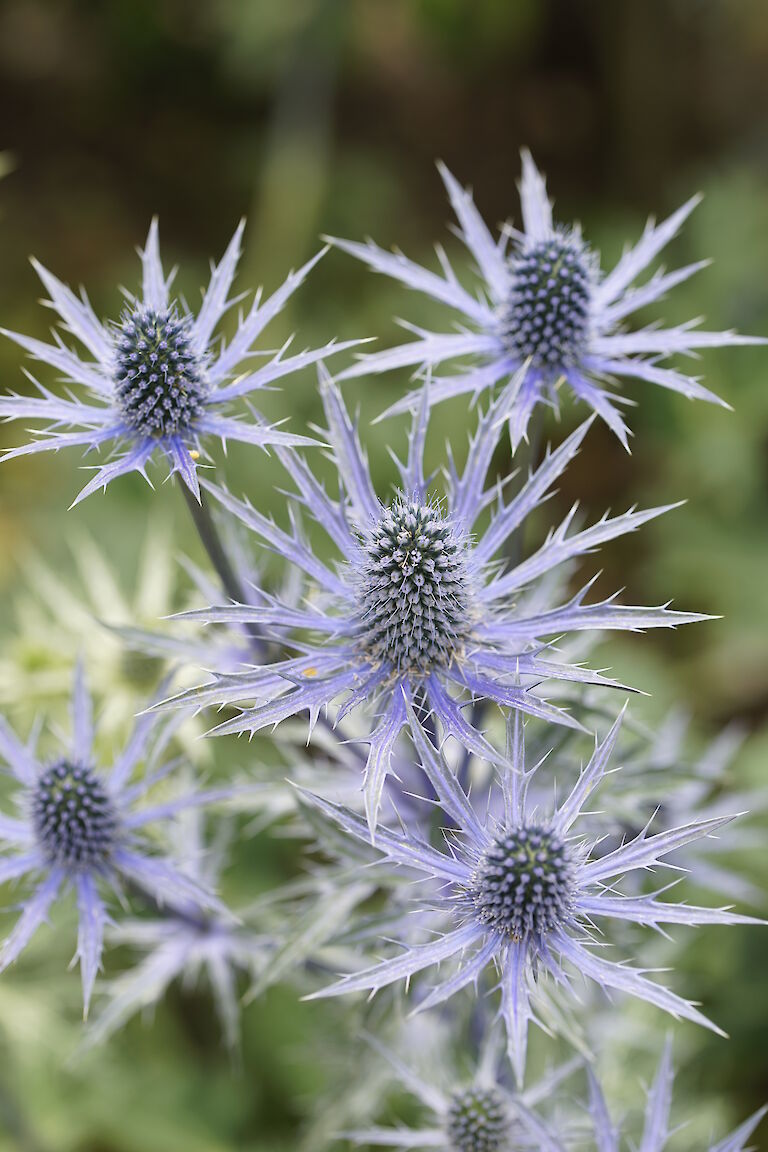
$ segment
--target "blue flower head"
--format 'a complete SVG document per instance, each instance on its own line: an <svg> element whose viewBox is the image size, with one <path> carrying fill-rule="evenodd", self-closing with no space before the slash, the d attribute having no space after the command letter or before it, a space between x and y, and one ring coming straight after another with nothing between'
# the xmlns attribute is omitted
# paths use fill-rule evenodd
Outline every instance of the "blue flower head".
<svg viewBox="0 0 768 1152"><path fill-rule="evenodd" d="M50 910L62 891L71 887L76 893L79 921L77 956L80 962L86 1014L101 958L107 915L102 889L119 893L126 886L144 894L152 902L226 912L210 892L153 849L143 832L148 825L171 818L183 809L217 799L218 793L191 793L158 805L142 803L148 788L169 770L160 760L171 729L159 732L156 716L142 716L122 753L116 758L108 771L102 771L94 762L91 705L81 668L77 667L72 702L72 739L51 762L42 763L0 716L0 752L20 787L15 815L0 814L0 842L9 851L0 860L0 881L33 880L33 887L15 927L0 948L0 972L14 962L49 915ZM142 761L147 761L148 772L141 784L131 780Z"/></svg>
<svg viewBox="0 0 768 1152"><path fill-rule="evenodd" d="M674 1074L672 1062L672 1047L668 1040L663 1053L656 1077L647 1097L642 1138L640 1146L641 1152L664 1152L675 1129L669 1127ZM589 1069L590 1095L589 1110L594 1132L594 1146L597 1152L620 1152L621 1128L612 1121L599 1082L593 1072ZM768 1108L762 1108L720 1142L707 1146L707 1152L746 1152L748 1141L767 1112Z"/></svg>
<svg viewBox="0 0 768 1152"><path fill-rule="evenodd" d="M223 316L237 300L229 297L239 257L244 224L239 225L219 265L214 269L200 309L195 317L171 291L174 274L166 277L160 259L157 222L153 220L142 256L143 278L141 296L129 298L118 323L101 324L84 295L80 298L37 262L36 269L66 330L78 340L89 356L83 359L56 334L52 344L11 332L4 332L36 359L58 370L66 381L79 387L83 394L60 397L33 379L39 396L6 395L0 398L0 418L49 422L42 437L5 453L4 459L78 444L89 452L106 445L127 450L100 466L74 502L78 502L122 474L134 471L144 474L149 460L159 452L199 500L199 486L196 465L206 439L237 440L263 447L310 442L269 426L253 411L247 420L226 413L232 403L350 345L332 343L323 349L286 356L287 345L255 371L247 365L257 355L253 344L318 261L322 251L289 278L271 297L263 301L259 292L228 344L217 346L214 334Z"/></svg>
<svg viewBox="0 0 768 1152"><path fill-rule="evenodd" d="M321 388L328 428L322 433L331 445L341 487L341 499L331 497L296 452L277 450L297 489L291 499L291 528L286 531L226 490L207 485L218 501L307 579L306 606L282 603L213 607L190 614L206 621L256 625L275 642L276 658L177 697L176 702L200 706L242 704L241 714L214 729L219 733L252 733L306 711L313 726L321 710L344 699L336 720L365 705L377 718L368 725L365 799L370 825L374 828L395 741L407 724L408 700L431 712L445 731L472 752L493 760L495 753L474 722L461 711L474 697L570 726L580 726L568 713L543 699L538 689L542 681L615 684L586 668L560 660L545 638L594 629L636 629L675 626L701 617L660 608L623 607L614 600L585 604L588 586L565 604L542 606L535 593L544 578L604 542L633 530L666 509L634 510L574 531L575 508L534 553L517 563L505 559L508 542L548 494L584 439L588 422L550 453L511 499L486 479L512 398L501 394L481 418L462 473L451 467L444 493L425 479L423 453L427 427L426 400L416 415L406 464L400 464L401 488L387 504L377 497L358 438L337 387L327 378ZM332 567L317 556L299 526L298 511L306 510L329 537L339 559Z"/></svg>
<svg viewBox="0 0 768 1152"><path fill-rule="evenodd" d="M629 430L617 405L623 399L607 390L616 379L634 378L696 398L723 403L697 379L666 363L671 355L695 355L701 348L763 342L733 334L704 332L692 323L666 329L656 325L628 333L622 326L634 312L659 300L666 292L698 271L707 261L695 263L669 273L657 273L639 287L632 286L674 236L700 198L694 197L660 225L649 223L638 244L628 249L611 272L601 273L597 254L589 248L578 228L555 225L544 181L528 152L524 150L521 186L522 232L508 226L497 242L479 215L472 198L443 165L438 166L459 223L459 235L470 252L483 283L479 298L463 288L442 249L438 249L443 274L426 270L400 253L388 253L371 242L365 244L333 239L333 243L380 272L452 308L468 325L453 333L436 333L415 329L416 340L366 357L340 375L341 379L407 366L436 366L453 360L474 361L464 372L437 381L430 393L432 402L463 394L477 395L502 382L517 395L508 415L513 447L525 436L532 411L542 400L557 406L557 390L563 382L605 421L627 448ZM395 404L389 412L402 411L415 403L416 393ZM524 378L514 376L522 363L530 364Z"/></svg>
<svg viewBox="0 0 768 1152"><path fill-rule="evenodd" d="M436 900L419 902L421 926L431 930L430 942L407 946L395 957L345 977L315 996L378 989L455 958L459 967L428 993L419 1005L420 1009L437 1005L478 980L489 964L498 971L509 1056L519 1084L524 1078L529 1022L536 1021L535 1003L540 991L535 976L543 970L563 989L573 991L574 974L589 978L606 991L617 990L632 994L675 1015L717 1030L693 1004L646 976L643 970L605 956L597 925L616 919L643 925L759 923L730 911L659 900L660 893L624 895L619 884L623 876L664 865L669 854L694 840L711 835L731 817L694 821L652 835L649 826L605 856L594 855L590 841L572 830L585 805L606 774L610 755L620 730L621 716L599 746L568 795L547 815L528 801L528 785L541 765L525 769L522 717L518 711L510 725L511 759L502 771L503 817L482 820L413 715L410 722L421 764L451 829L446 834L446 850L439 850L408 832L377 829L376 847L384 861L406 868L438 886ZM370 839L366 822L341 806L309 794L307 800L358 840Z"/></svg>
<svg viewBox="0 0 768 1152"><path fill-rule="evenodd" d="M495 1028L484 1046L474 1075L468 1084L462 1076L457 1083L455 1069L446 1070L442 1080L451 1079L451 1087L446 1091L434 1073L427 1079L395 1052L370 1037L369 1042L390 1066L403 1088L417 1098L425 1113L426 1124L413 1128L400 1125L396 1127L375 1126L343 1133L353 1144L392 1148L436 1148L444 1152L507 1152L511 1149L544 1152L564 1152L564 1146L535 1110L541 1104L549 1101L563 1081L573 1073L580 1061L574 1060L554 1069L521 1092L511 1091L498 1066Z"/></svg>

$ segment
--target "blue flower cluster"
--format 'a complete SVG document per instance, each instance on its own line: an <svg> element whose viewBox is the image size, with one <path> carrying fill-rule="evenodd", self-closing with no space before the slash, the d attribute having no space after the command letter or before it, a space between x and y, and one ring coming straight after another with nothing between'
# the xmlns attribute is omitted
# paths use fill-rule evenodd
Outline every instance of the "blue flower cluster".
<svg viewBox="0 0 768 1152"><path fill-rule="evenodd" d="M481 284L471 295L441 250L439 273L371 244L332 240L331 244L447 307L465 325L452 333L420 331L401 346L362 355L331 377L325 365L359 340L290 355L285 347L254 369L258 338L324 253L313 258L265 301L258 293L226 345L215 333L231 306L242 224L213 272L198 314L191 314L163 269L154 221L142 254L142 284L117 321L107 322L45 268L36 267L63 327L82 347L5 334L66 380L64 394L33 378L34 393L0 396L0 417L42 422L41 431L4 458L74 446L108 453L74 503L159 456L177 473L220 584L198 581L209 603L181 614L216 632L211 642L138 641L208 669L208 680L163 687L144 707L124 750L105 763L98 753L84 671L75 669L70 732L48 759L0 723L0 751L16 786L15 809L0 815L0 879L26 885L20 916L0 950L0 968L16 960L67 889L75 892L84 1005L91 1001L107 935L148 955L109 984L91 1035L102 1040L189 970L208 972L229 1041L237 1038L238 976L247 973L255 994L297 964L309 998L375 992L404 982L419 1013L472 998L481 1038L476 1076L444 1093L372 1040L429 1115L424 1128L372 1127L346 1133L357 1144L478 1152L583 1147L583 1132L548 1107L583 1058L530 1083L530 1026L572 1039L576 1020L587 1053L591 1017L621 1006L579 1008L580 983L637 998L673 1016L719 1031L699 1007L630 959L621 921L648 928L762 923L725 907L693 904L648 886L647 874L685 863L701 886L754 900L754 890L708 857L734 816L712 802L717 771L674 790L657 819L633 793L633 780L651 781L660 762L649 741L627 752L625 711L603 701L630 690L589 663L590 646L602 632L670 628L707 619L696 613L592 597L593 574L574 585L574 569L601 546L676 508L673 504L590 519L575 506L534 545L542 508L589 435L595 413L629 446L615 381L631 378L712 402L718 399L672 359L704 348L761 341L684 326L627 328L628 319L697 271L700 263L638 281L693 210L695 197L660 225L652 224L607 273L577 227L555 225L543 178L525 152L521 184L522 226L491 235L470 197L444 167L440 171ZM205 853L200 808L260 806L313 839L321 860L301 893L319 909L297 945L232 914L214 892L222 861ZM279 727L293 783L255 792L246 780L201 792L165 753L187 715L223 709L212 735L253 734ZM412 414L397 490L377 492L341 382L401 367L414 368L418 386L389 411ZM338 479L330 491L316 467L318 440L270 426L248 403L239 414L230 406L310 366L317 369L326 426L319 432ZM287 518L278 524L248 497L231 493L206 447L215 438L273 450L287 476ZM471 396L474 425L465 461L428 472L424 452L435 404ZM592 410L587 420L539 455L532 446L519 472L515 458L546 405L558 406L565 386ZM667 1045L646 1109L643 1152L663 1152L670 1134L671 1054ZM616 1152L622 1144L591 1063L587 1062L590 1147ZM279 557L285 579L269 582L229 540L232 528ZM385 892L387 955L370 960L371 921L362 908L375 892ZM762 1116L758 1113L711 1152L740 1152ZM317 955L326 947L345 975L319 988ZM509 429L514 469L498 476L499 445ZM295 717L308 714L309 749L294 749ZM110 924L116 895L143 914ZM498 1004L505 1039L500 1056L489 1002ZM674 785L677 750L663 764ZM175 777L185 786L154 800ZM589 746L586 765L571 751ZM349 920L359 924L350 952Z"/></svg>

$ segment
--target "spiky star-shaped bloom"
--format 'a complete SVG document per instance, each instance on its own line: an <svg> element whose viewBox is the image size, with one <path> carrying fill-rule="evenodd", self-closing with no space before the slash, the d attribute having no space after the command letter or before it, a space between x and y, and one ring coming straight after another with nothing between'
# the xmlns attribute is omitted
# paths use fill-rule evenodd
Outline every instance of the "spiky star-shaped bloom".
<svg viewBox="0 0 768 1152"><path fill-rule="evenodd" d="M373 1038L368 1041L392 1067L397 1078L408 1092L415 1096L430 1115L430 1122L420 1128L378 1126L344 1132L344 1136L355 1144L379 1147L413 1148L436 1148L446 1152L509 1152L513 1150L534 1149L540 1152L564 1152L564 1146L535 1111L540 1104L549 1100L562 1081L572 1074L578 1062L571 1062L555 1069L522 1092L511 1092L494 1069L495 1046L486 1045L473 1080L447 1091L423 1077L396 1054Z"/></svg>
<svg viewBox="0 0 768 1152"><path fill-rule="evenodd" d="M652 835L649 826L604 857L593 856L589 842L572 830L585 804L606 773L610 754L619 732L621 715L596 751L569 794L548 816L529 804L528 784L540 765L525 771L522 721L519 711L514 718L509 762L502 774L503 819L482 821L413 716L411 725L420 761L452 830L447 833L447 851L439 850L405 831L377 829L375 846L384 861L407 867L440 888L434 903L419 902L420 923L434 931L429 943L406 946L400 955L345 977L314 995L320 997L364 990L373 991L457 957L457 971L438 985L420 1002L421 1009L439 1004L477 980L490 964L499 974L509 1055L519 1084L524 1076L529 1022L535 1021L536 974L543 969L564 989L570 989L573 973L590 978L606 991L619 990L641 998L672 1014L717 1030L693 1004L647 977L644 971L596 952L595 925L614 918L648 926L760 923L723 909L661 901L659 894L622 895L620 877L666 864L668 855L693 840L711 835L731 817L696 821ZM359 840L369 840L369 830L362 819L330 802L309 794L308 801Z"/></svg>
<svg viewBox="0 0 768 1152"><path fill-rule="evenodd" d="M77 956L80 962L86 1014L101 959L104 933L108 917L102 889L118 894L128 886L160 904L183 903L202 911L213 908L224 911L215 897L153 848L144 831L148 826L171 818L184 809L221 798L220 793L190 793L160 804L143 804L147 790L170 769L160 761L170 729L159 732L156 715L140 718L127 744L106 772L94 762L91 702L80 667L75 676L72 703L72 738L53 761L43 762L14 733L4 718L0 717L0 754L20 786L16 815L0 814L0 843L7 853L0 858L0 882L32 880L33 889L23 902L21 916L0 949L0 972L17 959L64 890L75 889L79 920ZM132 779L143 760L148 770L140 783Z"/></svg>
<svg viewBox="0 0 768 1152"><path fill-rule="evenodd" d="M291 528L287 531L229 492L207 485L222 504L292 566L302 569L309 582L306 607L287 606L276 599L271 607L235 605L192 613L207 622L254 623L285 649L273 662L225 676L175 698L174 704L242 705L242 713L213 730L218 734L254 732L307 710L312 726L321 710L346 695L336 721L362 705L372 705L378 720L365 740L370 744L365 783L367 816L374 827L395 741L407 723L406 700L412 698L432 712L447 733L479 755L493 759L494 751L461 710L474 697L560 723L578 726L566 712L547 703L534 690L543 679L614 684L581 666L556 661L543 638L594 629L634 629L673 626L703 617L656 608L622 607L612 599L587 605L585 588L567 603L544 609L534 602L536 588L551 571L652 519L666 509L633 511L572 531L575 507L535 553L517 564L503 560L504 547L548 494L583 440L588 421L552 453L507 503L499 486L486 487L491 461L512 399L502 394L481 418L462 474L452 467L443 500L424 479L423 452L427 426L426 401L416 415L406 464L400 464L402 489L388 505L377 497L358 438L337 387L328 378L320 386L329 430L323 434L331 445L341 487L341 500L331 498L298 454L277 449L297 489L291 500ZM306 510L335 545L340 560L333 568L317 557L299 528L296 507ZM493 515L476 536L472 534L489 506Z"/></svg>
<svg viewBox="0 0 768 1152"><path fill-rule="evenodd" d="M143 475L150 458L159 453L199 500L196 463L206 439L237 440L263 447L307 442L307 438L290 435L266 424L255 412L246 420L226 413L232 403L352 344L330 344L323 349L286 356L287 345L262 366L252 371L247 365L257 354L253 344L318 261L322 252L289 277L273 295L262 302L259 292L228 344L216 347L215 331L225 313L237 302L229 297L240 253L243 224L238 227L219 265L215 268L196 317L170 291L175 274L166 277L160 259L157 223L153 220L142 256L142 295L129 297L119 322L102 324L83 293L82 299L38 263L36 269L65 328L90 355L85 359L68 347L56 332L52 345L14 332L4 332L36 359L58 370L66 381L83 389L83 396L58 396L33 379L40 396L7 395L0 398L0 419L29 419L49 423L40 438L5 453L3 459L78 445L90 452L106 445L126 451L100 466L75 500L75 504L121 475L135 470Z"/></svg>
<svg viewBox="0 0 768 1152"><path fill-rule="evenodd" d="M632 286L674 236L698 202L695 196L660 225L649 223L637 245L627 250L611 272L601 273L597 254L588 247L578 228L555 225L544 181L526 150L520 187L523 230L506 227L497 242L483 221L471 197L442 164L439 169L458 220L458 234L472 256L481 278L481 291L476 298L461 285L443 250L438 248L443 274L428 271L398 252L387 253L372 242L364 244L335 239L331 242L385 275L454 309L468 325L453 333L436 333L415 329L416 339L404 345L362 357L341 379L407 366L437 366L448 361L471 359L472 365L458 375L437 381L431 392L432 403L457 395L478 394L503 382L518 393L509 418L513 446L524 438L533 408L542 401L557 404L557 389L563 382L605 421L627 448L629 431L612 394L605 388L618 378L634 378L699 399L723 403L697 379L664 362L672 355L695 355L701 348L761 342L727 332L705 333L692 323L665 329L655 325L631 333L622 329L628 316L654 302L708 263L698 262L669 273L658 272L638 288ZM415 401L412 395L388 410L392 413L405 409ZM522 383L513 376L525 361L531 366Z"/></svg>
<svg viewBox="0 0 768 1152"><path fill-rule="evenodd" d="M645 1112L643 1133L639 1152L664 1152L675 1129L670 1129L669 1125L674 1075L671 1045L669 1041L665 1047L654 1082L648 1094ZM589 1069L590 1095L590 1115L594 1130L594 1145L596 1152L620 1152L621 1128L612 1122L600 1085L593 1072ZM708 1152L746 1152L747 1142L767 1112L768 1108L762 1108L722 1141L707 1146Z"/></svg>

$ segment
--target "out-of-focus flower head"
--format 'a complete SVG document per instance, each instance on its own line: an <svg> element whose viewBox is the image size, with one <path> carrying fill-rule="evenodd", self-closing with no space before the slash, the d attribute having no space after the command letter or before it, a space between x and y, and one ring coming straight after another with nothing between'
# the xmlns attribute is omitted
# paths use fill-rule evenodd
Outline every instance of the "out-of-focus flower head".
<svg viewBox="0 0 768 1152"><path fill-rule="evenodd" d="M549 1103L561 1084L582 1062L577 1059L554 1069L523 1090L516 1092L509 1087L498 1060L495 1028L483 1045L474 1075L468 1083L452 1068L447 1067L445 1049L437 1056L439 1067L431 1066L428 1074L423 1075L416 1065L412 1049L407 1062L372 1036L368 1038L371 1045L390 1066L401 1085L419 1101L425 1115L425 1123L417 1128L400 1125L367 1127L348 1131L342 1134L354 1144L378 1147L436 1148L446 1152L506 1152L510 1149L535 1149L541 1152L564 1152L564 1145L551 1128L535 1111L542 1103Z"/></svg>

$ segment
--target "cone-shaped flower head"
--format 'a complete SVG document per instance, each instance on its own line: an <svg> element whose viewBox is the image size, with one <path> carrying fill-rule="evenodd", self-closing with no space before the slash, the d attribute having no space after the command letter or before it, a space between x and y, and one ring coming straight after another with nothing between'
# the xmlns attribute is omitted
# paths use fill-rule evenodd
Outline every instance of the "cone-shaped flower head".
<svg viewBox="0 0 768 1152"><path fill-rule="evenodd" d="M346 977L315 995L326 996L366 989L373 991L456 957L459 966L419 1002L420 1010L443 1002L463 988L476 983L489 964L498 971L509 1054L519 1084L524 1079L529 1021L535 1021L535 1004L541 990L534 977L543 970L565 991L571 990L574 975L591 979L604 989L625 991L680 1017L714 1028L694 1005L601 948L596 949L596 925L616 918L642 925L760 923L729 911L659 900L660 893L624 895L619 880L632 873L665 865L668 855L684 845L715 833L730 817L696 821L654 834L646 826L635 838L602 857L593 854L590 842L573 830L585 804L604 777L620 726L620 716L563 801L549 815L530 805L527 787L541 765L525 769L522 715L517 711L510 723L510 761L502 768L503 818L481 820L444 761L411 715L411 726L421 764L446 818L451 821L446 851L439 851L405 829L395 832L378 827L375 845L383 858L434 881L440 889L431 904L422 892L419 922L431 932L429 943L407 945L396 957ZM310 795L308 801L361 841L369 839L365 822L344 808Z"/></svg>
<svg viewBox="0 0 768 1152"><path fill-rule="evenodd" d="M8 851L0 863L0 881L34 879L32 891L23 902L21 916L0 949L0 971L18 957L47 916L64 888L75 889L79 916L77 957L80 961L86 1012L100 964L107 913L101 890L105 888L118 892L126 887L141 891L151 902L226 912L206 888L153 849L143 833L148 825L172 818L179 811L220 798L218 793L191 792L159 805L140 803L154 780L164 774L161 756L173 726L159 726L157 716L142 716L125 748L106 772L97 767L94 759L91 703L80 668L75 677L72 708L73 740L49 763L43 764L0 717L0 753L20 786L17 814L0 816L0 840ZM140 787L131 780L141 761L148 761L148 775Z"/></svg>
<svg viewBox="0 0 768 1152"><path fill-rule="evenodd" d="M583 441L588 425L578 428L509 499L487 477L511 399L502 394L481 417L463 473L452 468L443 491L425 480L423 455L428 413L426 399L415 417L406 464L400 464L401 488L388 503L376 496L358 437L336 386L326 378L321 388L328 428L322 433L331 445L341 487L341 500L332 499L297 452L276 450L298 490L291 498L291 528L284 531L250 504L209 485L221 504L309 581L305 608L275 600L268 606L231 605L190 614L205 621L255 625L274 639L277 659L238 674L217 676L213 682L177 697L176 702L199 706L241 704L242 713L214 730L249 734L307 710L312 726L322 708L343 699L338 719L358 708L377 718L367 723L366 809L373 828L397 735L407 725L406 698L429 708L445 731L475 753L493 759L493 749L461 709L474 698L578 727L568 713L544 701L537 686L546 679L604 684L614 683L580 666L558 661L545 639L573 631L671 626L698 618L662 608L621 607L612 600L586 605L586 588L566 604L555 605L540 592L547 575L609 539L631 531L665 509L630 512L572 532L574 508L539 549L517 564L503 559L508 542L545 498ZM298 524L298 511L307 511L329 538L339 559L333 567L314 553ZM489 523L480 519L491 508Z"/></svg>
<svg viewBox="0 0 768 1152"><path fill-rule="evenodd" d="M415 1128L379 1126L350 1131L342 1134L354 1143L379 1147L434 1147L446 1152L516 1152L530 1149L539 1152L564 1152L564 1146L535 1109L544 1102L549 1102L563 1081L573 1074L580 1061L574 1060L555 1068L522 1091L512 1091L499 1066L497 1032L494 1027L483 1044L475 1075L470 1083L458 1079L455 1068L442 1068L442 1077L436 1077L433 1070L428 1079L393 1051L370 1037L369 1043L391 1067L403 1088L417 1098L425 1113L423 1126ZM446 1081L454 1082L448 1091L443 1085Z"/></svg>
<svg viewBox="0 0 768 1152"><path fill-rule="evenodd" d="M153 222L142 255L143 278L141 295L129 298L118 322L103 325L84 296L79 297L37 262L35 267L66 330L78 340L88 355L84 357L69 348L57 333L52 344L12 332L5 333L38 360L54 368L82 392L61 397L33 379L38 396L9 394L0 398L0 418L40 421L49 425L38 438L6 453L4 459L76 445L89 452L108 445L119 454L97 467L94 476L78 495L76 503L121 475L135 470L143 474L150 459L159 453L199 500L196 463L210 438L242 441L262 447L309 442L270 426L251 410L246 420L227 413L232 403L348 346L332 343L322 349L287 356L287 345L254 370L255 342L319 259L322 252L295 273L266 301L259 292L227 345L219 345L214 334L223 316L238 299L229 297L240 253L243 225L239 226L219 265L215 267L197 316L170 292L174 276L165 276L160 258L157 223Z"/></svg>
<svg viewBox="0 0 768 1152"><path fill-rule="evenodd" d="M414 329L416 338L401 346L365 356L339 376L343 379L406 366L434 368L450 361L461 361L465 369L435 382L430 392L431 403L457 395L478 394L501 383L516 392L516 400L508 415L513 446L524 437L535 406L542 401L557 406L559 384L566 382L575 396L599 414L627 448L629 431L617 404L623 399L607 390L613 380L633 378L705 400L722 403L695 378L667 363L670 356L695 354L705 347L761 342L729 333L702 332L694 323L665 329L657 324L631 333L623 329L627 319L636 311L660 300L668 291L700 269L706 260L669 273L658 272L639 287L633 286L676 233L699 200L695 196L660 225L649 224L638 243L627 250L613 270L602 274L597 254L587 246L578 228L555 225L545 184L530 155L524 151L521 186L522 232L508 226L497 242L479 215L470 193L464 190L442 164L439 168L459 224L458 234L470 252L483 283L479 297L471 294L460 283L443 250L438 249L443 275L424 269L398 252L388 253L371 242L365 244L333 239L333 243L378 271L452 308L467 324L459 332L437 333ZM389 412L401 411L417 402L418 392L397 403ZM514 376L522 363L531 365L523 381Z"/></svg>

